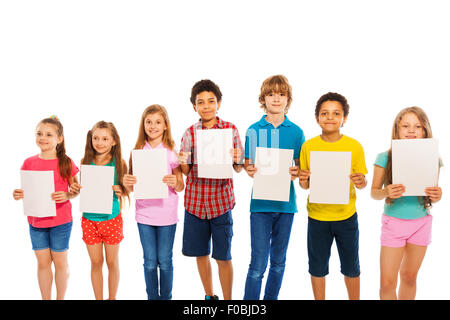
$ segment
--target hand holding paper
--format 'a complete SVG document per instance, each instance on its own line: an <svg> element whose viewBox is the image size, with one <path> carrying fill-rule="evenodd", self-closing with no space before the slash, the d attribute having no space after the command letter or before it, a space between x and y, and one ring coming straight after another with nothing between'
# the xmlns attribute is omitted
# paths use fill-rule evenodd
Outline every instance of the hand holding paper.
<svg viewBox="0 0 450 320"><path fill-rule="evenodd" d="M49 217L56 216L56 207L55 202L51 197L55 194L54 177L54 171L35 171L21 170L21 184L22 188L16 190L15 195L18 198L23 197L24 214L27 216L40 217ZM57 198L60 199L61 194L57 192ZM21 192L17 190L24 190Z"/></svg>

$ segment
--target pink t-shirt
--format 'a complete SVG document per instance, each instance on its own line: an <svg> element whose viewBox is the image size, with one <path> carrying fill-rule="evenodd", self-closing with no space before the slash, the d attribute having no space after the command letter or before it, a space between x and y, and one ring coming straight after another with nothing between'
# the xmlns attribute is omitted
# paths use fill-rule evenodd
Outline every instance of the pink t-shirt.
<svg viewBox="0 0 450 320"><path fill-rule="evenodd" d="M172 225L178 222L178 217L177 213L178 205L178 194L173 188L169 187L169 194L168 198L162 199L136 199L136 220L138 223L155 226L161 226ZM143 149L150 149L165 148L167 153L168 174L172 174L173 169L179 166L177 154L173 151L165 147L162 143L156 147L152 148L147 142Z"/></svg>
<svg viewBox="0 0 450 320"><path fill-rule="evenodd" d="M69 188L69 182L60 176L58 165L59 161L58 159L44 160L37 155L26 159L22 165L21 170L46 171L54 171L55 192L60 191L68 192ZM70 200L56 204L56 216L52 217L46 217L42 218L36 217L28 217L28 223L37 228L47 228L61 225L72 221L71 206ZM72 160L72 177L76 175L79 169Z"/></svg>

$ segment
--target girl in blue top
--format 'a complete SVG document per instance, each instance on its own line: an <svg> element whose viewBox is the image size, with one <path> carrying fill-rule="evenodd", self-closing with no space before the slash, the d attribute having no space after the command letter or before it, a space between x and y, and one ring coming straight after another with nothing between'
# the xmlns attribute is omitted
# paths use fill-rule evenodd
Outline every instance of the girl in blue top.
<svg viewBox="0 0 450 320"><path fill-rule="evenodd" d="M103 279L102 268L104 260L103 255L103 247L105 250L106 260L109 274L108 278L109 300L115 300L119 281L119 269L118 256L119 244L123 238L123 221L121 215L122 199L128 196L128 191L123 185L123 177L127 170L126 162L122 158L120 138L114 125L110 122L100 121L88 132L84 156L81 164L92 165L114 166L115 170L114 184L111 188L114 190L113 199L113 206L111 214L105 214L83 213L82 224L83 236L83 240L86 244L91 262L91 279L95 297L98 300L103 300ZM81 187L78 183L70 187L72 191L78 193Z"/></svg>
<svg viewBox="0 0 450 320"><path fill-rule="evenodd" d="M440 200L442 195L441 187L429 187L425 189L426 197L408 196L401 196L405 191L405 186L398 184L392 184L392 153L391 148L389 151L379 154L375 162L371 196L377 200L386 199L382 219L381 249L380 258L380 299L414 299L416 292L416 280L418 272L426 252L427 247L431 241L431 231L432 217L430 213L431 204ZM395 119L392 132L392 139L413 139L432 138L432 133L429 121L423 110L416 107L402 109ZM397 295L397 279L400 272L400 287Z"/></svg>

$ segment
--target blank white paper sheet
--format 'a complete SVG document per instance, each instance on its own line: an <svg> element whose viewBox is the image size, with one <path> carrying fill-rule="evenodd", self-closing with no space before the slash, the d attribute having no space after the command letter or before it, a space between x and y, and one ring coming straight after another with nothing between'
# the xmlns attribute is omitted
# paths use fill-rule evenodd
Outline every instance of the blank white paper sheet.
<svg viewBox="0 0 450 320"><path fill-rule="evenodd" d="M393 184L403 184L406 189L403 196L425 196L425 188L429 187L438 186L439 159L438 142L436 139L399 139L397 140L392 140L392 174Z"/></svg>
<svg viewBox="0 0 450 320"><path fill-rule="evenodd" d="M256 147L255 166L257 170L254 177L253 192L252 198L254 199L280 201L289 201L291 180L289 169L292 165L293 155L293 149L264 148Z"/></svg>
<svg viewBox="0 0 450 320"><path fill-rule="evenodd" d="M310 158L310 188L309 203L331 204L349 204L350 179L349 176L351 173L351 152L338 152L316 151L311 151Z"/></svg>
<svg viewBox="0 0 450 320"><path fill-rule="evenodd" d="M133 175L137 177L137 182L134 186L134 193L135 199L159 199L168 198L168 185L162 181L164 176L168 175L167 152L165 148L157 148L159 149L143 150L133 150L132 153Z"/></svg>
<svg viewBox="0 0 450 320"><path fill-rule="evenodd" d="M80 167L80 183L82 187L80 191L80 205L79 207L81 212L104 214L112 214L113 200L113 191L112 187L114 184L114 167L110 166L82 165Z"/></svg>
<svg viewBox="0 0 450 320"><path fill-rule="evenodd" d="M198 175L200 178L223 179L232 178L233 174L233 167L232 169L233 159L230 152L233 148L233 142L232 129L213 129L211 130L196 130Z"/></svg>
<svg viewBox="0 0 450 320"><path fill-rule="evenodd" d="M24 213L26 216L39 217L49 217L56 216L56 206L55 201L51 199L51 194L55 192L54 177L54 171L35 171L21 170L21 187L24 191L23 205L24 209Z"/></svg>

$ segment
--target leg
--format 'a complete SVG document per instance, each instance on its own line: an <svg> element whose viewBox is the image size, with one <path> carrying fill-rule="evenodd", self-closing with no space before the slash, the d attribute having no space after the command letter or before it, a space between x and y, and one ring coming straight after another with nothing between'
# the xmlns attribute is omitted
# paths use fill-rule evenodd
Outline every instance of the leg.
<svg viewBox="0 0 450 320"><path fill-rule="evenodd" d="M231 252L231 244L233 233L233 221L231 211L229 211L211 220L210 221L211 235L213 246L212 258L214 258L218 264L219 277L225 301L226 300L232 300L232 294L233 272Z"/></svg>
<svg viewBox="0 0 450 320"><path fill-rule="evenodd" d="M44 249L42 250L36 250L35 253L37 260L38 269L37 273L38 277L38 281L41 293L42 300L51 300L51 292L53 279L52 264L52 257L49 249Z"/></svg>
<svg viewBox="0 0 450 320"><path fill-rule="evenodd" d="M321 277L316 277L311 275L311 281L314 298L316 300L325 300L325 295L326 289L325 291L326 280L325 276Z"/></svg>
<svg viewBox="0 0 450 320"><path fill-rule="evenodd" d="M404 257L400 269L400 284L398 297L402 300L411 300L415 299L416 291L416 281L418 273L426 252L428 246L420 246L407 243L405 250Z"/></svg>
<svg viewBox="0 0 450 320"><path fill-rule="evenodd" d="M330 224L326 221L320 221L308 217L308 231L307 229L308 236L307 240L309 264L309 272L311 276L311 281L313 293L316 300L325 300L325 277L328 273L328 267L332 244L334 239L331 233Z"/></svg>
<svg viewBox="0 0 450 320"><path fill-rule="evenodd" d="M157 252L160 275L160 298L164 300L169 300L172 298L173 276L173 264L172 260L174 239L176 230L176 224L172 225L158 227L157 233L158 241L158 252Z"/></svg>
<svg viewBox="0 0 450 320"><path fill-rule="evenodd" d="M57 299L60 300L64 299L65 294L67 287L69 275L69 270L67 258L70 238L72 227L72 222L70 222L65 224L50 228L50 247L52 258L55 268L55 282L57 294Z"/></svg>
<svg viewBox="0 0 450 320"><path fill-rule="evenodd" d="M183 237L182 253L187 256L196 257L197 268L200 276L205 293L206 296L214 296L212 277L212 272L209 255L210 253L211 231L211 221L214 220L201 219L190 213L185 210Z"/></svg>
<svg viewBox="0 0 450 320"><path fill-rule="evenodd" d="M285 269L286 257L294 215L293 213L277 213L273 222L272 229L272 238L270 252L270 268L265 290L264 300L277 300L281 286Z"/></svg>
<svg viewBox="0 0 450 320"><path fill-rule="evenodd" d="M55 282L57 294L57 300L63 300L66 292L68 282L69 274L69 269L68 265L67 258L68 251L67 250L63 252L57 252L51 251L53 261L55 268Z"/></svg>
<svg viewBox="0 0 450 320"><path fill-rule="evenodd" d="M348 294L348 298L351 300L360 300L360 279L359 250L359 231L357 213L354 213L354 215L345 220L332 223L332 229L335 236L336 242L341 264L341 273L343 274Z"/></svg>
<svg viewBox="0 0 450 320"><path fill-rule="evenodd" d="M253 213L252 211L250 218L251 246L251 259L246 279L244 300L260 300L260 295L263 277L267 267L270 249L270 240L272 228L272 213Z"/></svg>
<svg viewBox="0 0 450 320"><path fill-rule="evenodd" d="M382 246L380 254L380 300L396 300L397 298L396 290L397 286L397 280L400 267L404 252L404 247L390 247Z"/></svg>
<svg viewBox="0 0 450 320"><path fill-rule="evenodd" d="M360 277L350 277L344 276L344 279L348 294L349 301L350 300L360 300Z"/></svg>
<svg viewBox="0 0 450 320"><path fill-rule="evenodd" d="M95 299L98 300L103 300L103 273L102 273L104 257L103 256L103 243L101 242L94 245L86 245L91 262L91 278L92 286L94 291Z"/></svg>
<svg viewBox="0 0 450 320"><path fill-rule="evenodd" d="M216 260L218 267L219 277L222 289L224 300L231 300L232 298L232 292L233 274L233 270L232 261L230 260Z"/></svg>
<svg viewBox="0 0 450 320"><path fill-rule="evenodd" d="M120 275L119 262L119 244L113 245L105 244L106 261L108 269L108 289L109 295L108 300L115 300L119 284Z"/></svg>
<svg viewBox="0 0 450 320"><path fill-rule="evenodd" d="M204 286L205 295L209 296L213 296L214 295L212 278L212 269L211 267L209 255L208 256L204 256L196 257L198 271L202 282L203 288Z"/></svg>
<svg viewBox="0 0 450 320"><path fill-rule="evenodd" d="M158 285L157 264L156 245L157 247L156 230L154 226L137 223L138 227L141 243L143 249L144 267L144 273L146 285L146 289L147 295L149 300L159 300Z"/></svg>

